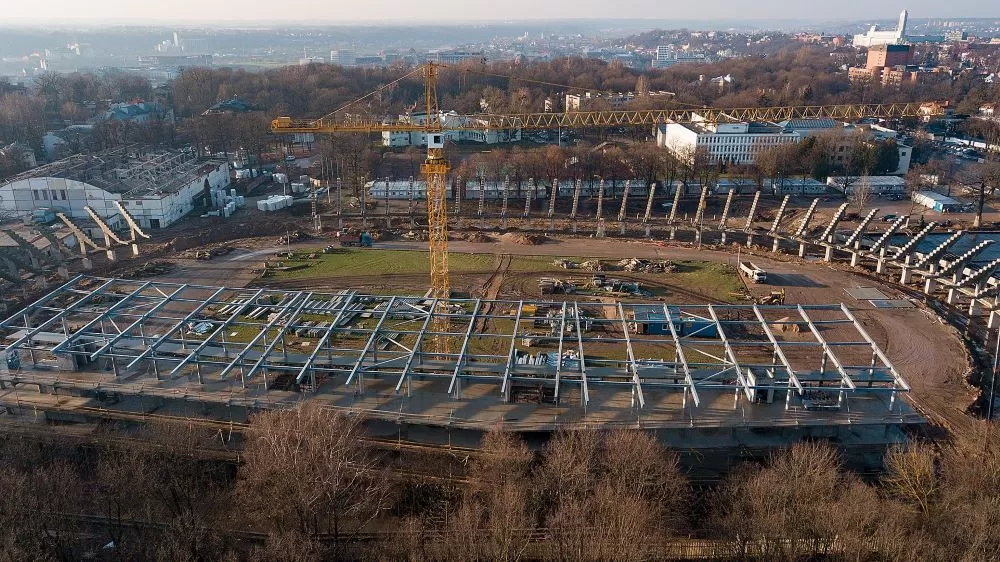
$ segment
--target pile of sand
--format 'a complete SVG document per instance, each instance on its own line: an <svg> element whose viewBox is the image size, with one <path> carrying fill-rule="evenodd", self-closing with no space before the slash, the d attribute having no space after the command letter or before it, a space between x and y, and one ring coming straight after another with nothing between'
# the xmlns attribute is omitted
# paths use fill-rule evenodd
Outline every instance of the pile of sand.
<svg viewBox="0 0 1000 562"><path fill-rule="evenodd" d="M516 244L529 246L538 245L543 243L547 240L546 236L533 234L510 233L506 233L501 236L502 241Z"/></svg>
<svg viewBox="0 0 1000 562"><path fill-rule="evenodd" d="M469 232L463 239L469 242L480 243L490 243L495 242L494 238L488 235L481 232Z"/></svg>

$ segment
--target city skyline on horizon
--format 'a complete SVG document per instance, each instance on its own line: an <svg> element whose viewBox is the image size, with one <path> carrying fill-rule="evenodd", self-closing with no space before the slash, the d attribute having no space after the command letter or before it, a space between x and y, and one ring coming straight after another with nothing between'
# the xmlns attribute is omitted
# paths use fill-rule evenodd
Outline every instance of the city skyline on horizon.
<svg viewBox="0 0 1000 562"><path fill-rule="evenodd" d="M707 0L694 8L663 7L654 0L635 0L628 6L611 6L598 0L580 0L574 4L571 15L559 4L539 4L524 0L508 0L501 8L456 0L429 0L422 4L392 0L371 0L363 5L338 6L311 0L299 3L296 9L276 14L266 11L269 6L258 0L243 0L235 12L228 2L207 5L193 0L175 0L171 6L174 13L191 15L171 17L158 9L119 0L92 0L86 3L68 0L53 0L51 12L59 17L39 17L37 11L25 4L11 6L5 12L5 24L24 25L46 24L57 25L105 24L158 25L183 24L190 25L228 23L235 25L370 25L492 23L542 22L546 21L617 22L635 20L653 23L674 21L747 23L773 21L803 22L859 22L892 20L905 8L913 19L963 18L968 19L1000 17L1000 13L995 14L981 13L982 3L971 0L957 0L948 5L949 14L940 14L940 4L922 0L910 0L879 5L876 10L861 0L847 0L834 6L807 6L791 0L762 0L752 5L728 0Z"/></svg>

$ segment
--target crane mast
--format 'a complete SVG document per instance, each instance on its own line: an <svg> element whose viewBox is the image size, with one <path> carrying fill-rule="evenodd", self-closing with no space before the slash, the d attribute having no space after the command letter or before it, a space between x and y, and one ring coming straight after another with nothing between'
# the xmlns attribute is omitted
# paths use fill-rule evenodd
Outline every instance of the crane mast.
<svg viewBox="0 0 1000 562"><path fill-rule="evenodd" d="M431 63L424 66L424 76L426 108L425 130L427 146L427 157L420 170L426 177L426 194L427 202L431 297L437 299L447 299L450 295L448 263L447 194L447 175L451 167L444 155L444 135L438 106L436 86L440 68L437 64Z"/></svg>

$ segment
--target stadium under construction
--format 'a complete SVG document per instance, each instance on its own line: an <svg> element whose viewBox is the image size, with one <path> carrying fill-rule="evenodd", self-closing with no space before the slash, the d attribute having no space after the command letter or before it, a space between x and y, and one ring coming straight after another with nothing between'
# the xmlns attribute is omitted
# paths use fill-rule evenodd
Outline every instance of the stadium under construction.
<svg viewBox="0 0 1000 562"><path fill-rule="evenodd" d="M434 441L458 431L472 437L499 421L527 433L574 426L630 426L655 430L667 443L684 447L771 444L807 437L873 445L898 441L901 427L924 421L900 396L910 387L845 305L692 305L454 299L443 302L420 296L372 296L344 290L334 293L222 287L78 276L1 323L5 361L0 362L0 397L8 414L32 415L52 423L176 416L242 424L257 409L289 407L303 400L365 416L373 431ZM434 322L436 315L447 315L447 323Z"/></svg>

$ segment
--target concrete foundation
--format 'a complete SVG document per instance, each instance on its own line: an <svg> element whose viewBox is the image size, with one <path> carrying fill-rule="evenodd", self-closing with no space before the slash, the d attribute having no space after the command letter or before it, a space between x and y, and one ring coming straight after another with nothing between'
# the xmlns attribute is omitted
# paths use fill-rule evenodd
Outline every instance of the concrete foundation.
<svg viewBox="0 0 1000 562"><path fill-rule="evenodd" d="M833 261L834 252L834 248L828 244L825 248L824 261L829 262Z"/></svg>
<svg viewBox="0 0 1000 562"><path fill-rule="evenodd" d="M753 234L748 232L746 245L748 248L752 247L753 243Z"/></svg>
<svg viewBox="0 0 1000 562"><path fill-rule="evenodd" d="M997 327L998 323L1000 323L1000 316L997 311L993 310L995 311L990 311L988 315L987 326L988 329L993 329Z"/></svg>
<svg viewBox="0 0 1000 562"><path fill-rule="evenodd" d="M884 274L886 269L886 260L884 257L880 257L877 261L876 266L876 274Z"/></svg>
<svg viewBox="0 0 1000 562"><path fill-rule="evenodd" d="M899 283L905 285L911 282L912 275L912 268L904 266L901 273L900 279Z"/></svg>
<svg viewBox="0 0 1000 562"><path fill-rule="evenodd" d="M958 291L951 287L948 291L946 302L952 305L956 304L958 301Z"/></svg>
<svg viewBox="0 0 1000 562"><path fill-rule="evenodd" d="M772 248L772 252L775 253L779 252L780 246L780 241L776 236L773 240Z"/></svg>
<svg viewBox="0 0 1000 562"><path fill-rule="evenodd" d="M803 258L805 257L806 253L806 245L805 243L801 243L799 244L798 253L798 257Z"/></svg>
<svg viewBox="0 0 1000 562"><path fill-rule="evenodd" d="M925 281L924 286L924 294L930 295L934 293L937 287L937 282L936 278L932 277L928 277Z"/></svg>
<svg viewBox="0 0 1000 562"><path fill-rule="evenodd" d="M851 252L851 258L850 265L853 267L857 267L859 264L860 259L861 255L860 252Z"/></svg>
<svg viewBox="0 0 1000 562"><path fill-rule="evenodd" d="M969 311L968 313L970 317L974 316L979 314L982 308L977 298L972 298L969 304Z"/></svg>
<svg viewBox="0 0 1000 562"><path fill-rule="evenodd" d="M85 257L83 257L81 261L82 267L85 270L89 270L93 268L92 262L89 258Z"/></svg>

